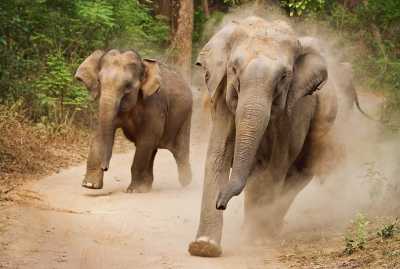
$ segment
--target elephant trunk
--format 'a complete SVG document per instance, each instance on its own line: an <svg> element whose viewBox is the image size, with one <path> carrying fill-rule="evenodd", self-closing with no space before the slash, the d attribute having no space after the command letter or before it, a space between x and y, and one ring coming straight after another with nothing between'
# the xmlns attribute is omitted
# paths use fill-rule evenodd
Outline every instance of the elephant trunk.
<svg viewBox="0 0 400 269"><path fill-rule="evenodd" d="M216 208L222 210L226 208L227 204L232 197L240 194L243 190L245 186L259 146L261 140L266 130L270 117L272 102L272 98L261 98L250 98L244 101L242 105L239 102L236 114L236 132L234 157L231 176L229 181L226 186L224 186L220 193L217 201Z"/></svg>
<svg viewBox="0 0 400 269"><path fill-rule="evenodd" d="M107 91L103 91L100 99L99 110L99 119L100 137L103 148L100 152L102 152L101 170L107 171L109 167L109 163L111 158L116 128L115 119L118 111L119 103L120 99L113 95L108 93Z"/></svg>

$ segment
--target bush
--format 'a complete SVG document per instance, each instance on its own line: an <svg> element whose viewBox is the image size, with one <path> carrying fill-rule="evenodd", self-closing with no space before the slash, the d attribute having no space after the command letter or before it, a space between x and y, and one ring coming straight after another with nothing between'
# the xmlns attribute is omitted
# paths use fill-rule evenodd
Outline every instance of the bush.
<svg viewBox="0 0 400 269"><path fill-rule="evenodd" d="M281 0L280 2L282 7L287 10L289 15L292 16L300 16L308 12L316 12L324 8L325 4L325 0Z"/></svg>
<svg viewBox="0 0 400 269"><path fill-rule="evenodd" d="M60 124L72 116L68 113L74 113L88 108L89 95L87 90L73 81L73 71L71 65L67 64L63 56L59 52L55 54L48 56L47 65L38 79L33 83L34 94L33 102L30 107L33 111L32 115L42 115L40 119L41 123L48 122L54 122Z"/></svg>
<svg viewBox="0 0 400 269"><path fill-rule="evenodd" d="M344 253L349 255L353 254L356 250L363 249L364 249L367 242L367 227L369 223L369 222L363 214L358 214L356 220L352 222L353 226L354 226L353 231L349 232L345 237L345 246Z"/></svg>
<svg viewBox="0 0 400 269"><path fill-rule="evenodd" d="M396 219L395 221L389 224L384 224L382 228L379 231L378 229L377 235L382 239L386 239L393 238L395 234L395 233L399 231L398 224L398 220Z"/></svg>

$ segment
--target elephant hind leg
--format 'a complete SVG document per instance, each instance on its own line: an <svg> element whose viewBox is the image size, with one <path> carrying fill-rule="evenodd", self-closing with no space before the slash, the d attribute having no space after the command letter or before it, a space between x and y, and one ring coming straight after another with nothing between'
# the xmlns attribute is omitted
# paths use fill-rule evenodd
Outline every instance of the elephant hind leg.
<svg viewBox="0 0 400 269"><path fill-rule="evenodd" d="M275 206L276 198L276 183L269 176L265 178L254 177L248 180L248 183L245 190L244 209L244 230L245 238L252 241L255 239L261 239L272 238L279 232L282 220L276 216L276 210Z"/></svg>
<svg viewBox="0 0 400 269"><path fill-rule="evenodd" d="M182 187L186 187L191 183L192 179L192 173L190 163L190 159L189 155L190 151L190 135L191 115L185 121L178 133L175 143L174 147L171 151L176 161L178 169L178 173L179 181Z"/></svg>
<svg viewBox="0 0 400 269"><path fill-rule="evenodd" d="M249 180L245 194L245 220L244 227L246 236L250 238L250 239L264 237L265 238L272 238L279 235L284 225L284 219L294 200L303 188L309 183L313 176L313 175L304 171L299 172L295 166L293 166L284 180L280 185L272 180L269 181L264 179L261 187L259 180Z"/></svg>
<svg viewBox="0 0 400 269"><path fill-rule="evenodd" d="M126 192L136 192L143 193L151 191L153 180L153 166L155 157L158 149L153 146L147 145L138 145L135 154L133 163L131 167L131 177L132 175L131 183L128 188Z"/></svg>

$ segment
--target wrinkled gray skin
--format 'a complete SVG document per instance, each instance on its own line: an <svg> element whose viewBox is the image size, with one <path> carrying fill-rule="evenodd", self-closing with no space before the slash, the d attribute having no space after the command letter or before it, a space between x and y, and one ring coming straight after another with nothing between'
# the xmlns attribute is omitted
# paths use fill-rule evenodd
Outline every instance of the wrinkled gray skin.
<svg viewBox="0 0 400 269"><path fill-rule="evenodd" d="M131 169L131 183L127 190L129 192L147 192L151 190L153 179L153 164L158 148L167 149L171 151L176 160L179 174L179 180L182 186L188 185L192 179L189 161L190 128L192 108L192 94L190 88L180 75L154 60L146 59L141 59L137 52L130 50L122 52L114 49L106 52L98 50L91 54L79 67L74 77L83 82L89 90L94 98L99 97L99 123L92 140L88 157L86 174L82 183L83 187L100 190L103 186L103 174L109 167L116 129L121 128L128 139L135 143L136 151Z"/></svg>
<svg viewBox="0 0 400 269"><path fill-rule="evenodd" d="M200 52L198 63L203 69L212 104L211 114L213 122L212 131L208 148L199 227L196 238L189 246L189 253L198 256L218 256L222 254L221 241L223 222L223 211L228 205L230 199L245 190L245 228L249 234L254 233L258 236L276 234L282 226L283 218L296 196L309 182L313 176L326 173L332 165L333 153L326 151L326 145L330 143L329 134L338 113L337 89L335 89L334 78L327 79L329 69L323 56L308 38L299 38L284 21L267 22L255 16L238 22L232 22L216 33Z"/></svg>

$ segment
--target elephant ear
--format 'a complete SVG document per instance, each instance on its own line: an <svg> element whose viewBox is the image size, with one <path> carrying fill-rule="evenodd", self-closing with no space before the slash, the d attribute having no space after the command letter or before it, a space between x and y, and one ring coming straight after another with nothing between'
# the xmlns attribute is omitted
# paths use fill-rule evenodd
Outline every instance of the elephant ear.
<svg viewBox="0 0 400 269"><path fill-rule="evenodd" d="M76 80L83 82L86 87L90 92L93 99L95 99L98 97L100 90L99 79L98 81L99 64L100 58L104 55L104 51L100 50L95 50L91 55L86 58L78 68L74 76Z"/></svg>
<svg viewBox="0 0 400 269"><path fill-rule="evenodd" d="M227 73L227 66L232 47L239 37L239 24L236 22L232 22L223 28L213 36L200 52L195 65L201 66L204 70L205 76L205 81L211 98L211 102L214 102L217 95L217 90Z"/></svg>
<svg viewBox="0 0 400 269"><path fill-rule="evenodd" d="M300 52L295 61L293 72L293 79L288 93L287 102L287 108L290 113L297 102L302 97L313 94L316 91L320 89L327 80L328 76L327 65L325 59L320 53L319 46L314 38L307 38L300 39Z"/></svg>
<svg viewBox="0 0 400 269"><path fill-rule="evenodd" d="M161 84L161 73L159 65L157 61L158 60L150 59L143 59L144 71L144 79L141 87L144 97L146 97L150 96L156 92L160 88Z"/></svg>

